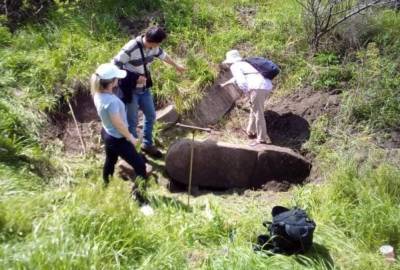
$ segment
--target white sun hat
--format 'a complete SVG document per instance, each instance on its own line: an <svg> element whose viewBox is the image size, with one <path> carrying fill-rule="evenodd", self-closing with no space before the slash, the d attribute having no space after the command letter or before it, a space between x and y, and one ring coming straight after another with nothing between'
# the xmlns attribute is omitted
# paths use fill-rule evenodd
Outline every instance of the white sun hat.
<svg viewBox="0 0 400 270"><path fill-rule="evenodd" d="M101 79L107 80L115 78L125 78L127 74L128 73L124 70L119 69L117 66L111 63L104 63L106 64L102 64L96 69L96 73L100 78Z"/></svg>
<svg viewBox="0 0 400 270"><path fill-rule="evenodd" d="M237 61L241 61L242 59L238 50L231 50L226 53L226 59L222 62L225 64L231 64L237 62Z"/></svg>

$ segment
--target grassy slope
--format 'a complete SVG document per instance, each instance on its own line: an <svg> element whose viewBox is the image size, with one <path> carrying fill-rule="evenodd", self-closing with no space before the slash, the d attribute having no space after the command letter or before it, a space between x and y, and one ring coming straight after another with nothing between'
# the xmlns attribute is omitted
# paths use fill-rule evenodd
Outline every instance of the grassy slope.
<svg viewBox="0 0 400 270"><path fill-rule="evenodd" d="M382 54L377 53L374 46L360 52L355 65L329 52L309 59L301 22L300 10L294 1L270 1L260 5L257 1L185 1L165 1L127 5L120 1L103 1L103 5L96 5L94 1L81 1L80 6L60 5L50 13L46 23L32 24L21 28L12 36L2 27L0 68L2 72L0 101L2 137L0 148L0 268L7 269L210 269L383 269L387 267L377 253L378 246L388 242L396 246L399 242L399 180L398 156L376 148L370 142L370 129L377 127L389 128L397 125L398 92L397 65L386 65L398 57L398 33L399 17L389 13L376 19L375 28L385 29L386 36L375 35L375 41ZM42 123L41 110L54 107L59 96L68 93L73 80L85 80L97 64L109 60L126 41L127 37L118 31L117 14L136 15L139 9L153 10L158 4L162 5L166 18L166 24L171 33L165 48L189 67L189 73L181 77L159 63L153 67L160 83L154 90L160 98L173 99L181 110L188 109L199 96L196 92L212 80L226 51L232 47L247 48L249 53L266 54L277 60L284 68L279 83L279 94L311 84L317 91L336 87L345 79L350 102L344 104L340 121L322 118L314 126L308 149L317 156L317 163L327 184L317 186L311 185L297 188L288 196L275 199L274 203L303 206L310 211L319 226L315 235L316 248L306 256L288 257L278 256L270 257L253 253L251 246L257 235L264 232L260 222L268 218L271 204L262 193L252 192L245 196L232 195L224 196L209 195L196 198L192 209L188 209L180 202L163 198L165 191L153 183L150 193L154 195L155 217L144 218L128 197L129 184L115 180L109 189L103 190L99 179L101 163L96 157L70 159L62 157L55 146L49 147L53 154L52 162L38 147L38 131ZM357 136L347 131L347 125L355 123L355 128L364 132ZM244 11L258 8L255 18L242 16ZM214 218L208 219L205 209L209 203ZM367 73L372 82L367 84L361 75ZM360 91L371 94L360 95Z"/></svg>

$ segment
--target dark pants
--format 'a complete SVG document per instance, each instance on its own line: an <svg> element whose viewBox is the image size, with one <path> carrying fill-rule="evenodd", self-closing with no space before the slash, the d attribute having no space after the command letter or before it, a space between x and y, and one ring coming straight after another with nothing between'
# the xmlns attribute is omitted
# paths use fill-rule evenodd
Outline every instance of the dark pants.
<svg viewBox="0 0 400 270"><path fill-rule="evenodd" d="M119 156L123 159L130 165L134 168L136 175L146 178L146 171L145 162L141 156L137 152L134 146L128 141L124 138L116 138L110 135L102 128L101 135L103 140L105 144L106 157L103 169L103 179L106 184L110 183L109 182L109 175L113 176L115 165Z"/></svg>

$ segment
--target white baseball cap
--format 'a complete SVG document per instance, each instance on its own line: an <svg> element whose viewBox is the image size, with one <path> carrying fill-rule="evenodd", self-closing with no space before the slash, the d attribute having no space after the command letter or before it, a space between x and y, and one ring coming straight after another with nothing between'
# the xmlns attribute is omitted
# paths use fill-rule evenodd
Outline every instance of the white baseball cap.
<svg viewBox="0 0 400 270"><path fill-rule="evenodd" d="M226 53L226 59L222 62L225 64L231 64L238 61L241 61L242 59L238 50L231 50Z"/></svg>
<svg viewBox="0 0 400 270"><path fill-rule="evenodd" d="M96 73L99 77L101 79L107 80L115 78L125 78L127 74L128 73L124 70L119 69L117 66L111 63L104 63L106 64L102 64L96 69Z"/></svg>

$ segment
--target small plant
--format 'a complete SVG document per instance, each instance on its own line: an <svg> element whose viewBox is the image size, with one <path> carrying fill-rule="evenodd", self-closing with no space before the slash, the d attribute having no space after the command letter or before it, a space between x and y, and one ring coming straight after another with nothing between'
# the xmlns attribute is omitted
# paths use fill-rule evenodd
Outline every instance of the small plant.
<svg viewBox="0 0 400 270"><path fill-rule="evenodd" d="M322 145L328 140L329 135L328 131L329 127L329 120L328 116L324 115L320 117L312 124L311 131L310 139L308 140L304 146L304 148L311 151L312 152L317 154Z"/></svg>

